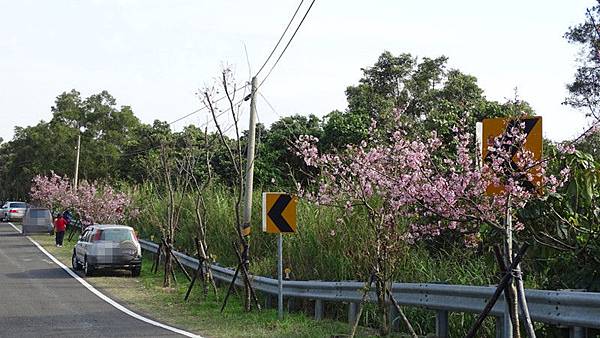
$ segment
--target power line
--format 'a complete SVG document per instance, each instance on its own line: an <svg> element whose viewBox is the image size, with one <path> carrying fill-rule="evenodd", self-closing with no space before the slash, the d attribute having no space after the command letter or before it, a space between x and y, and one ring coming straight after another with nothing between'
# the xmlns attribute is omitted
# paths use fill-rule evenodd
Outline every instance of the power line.
<svg viewBox="0 0 600 338"><path fill-rule="evenodd" d="M205 107L202 107L198 109L177 119L167 124L169 125L173 124L189 117L205 109Z"/></svg>
<svg viewBox="0 0 600 338"><path fill-rule="evenodd" d="M197 109L171 122L170 122L166 124L171 125L187 118L207 108L206 106ZM213 103L217 103L223 100L228 96L225 95L215 100ZM245 85L241 87L236 89L234 92L235 93L248 87L248 84L245 84ZM222 112L218 115L216 116L218 117L225 113L227 111L223 111L225 112Z"/></svg>
<svg viewBox="0 0 600 338"><path fill-rule="evenodd" d="M276 50L284 37L296 16L304 1L305 0L301 0L293 15L287 25L276 44L263 64L258 71L255 76L258 76L273 55Z"/></svg>
<svg viewBox="0 0 600 338"><path fill-rule="evenodd" d="M259 89L262 85L270 75L284 54L299 30L310 11L316 0L312 0L312 1L306 12L298 25L295 30L290 39L277 59L265 77L261 82L258 87Z"/></svg>
<svg viewBox="0 0 600 338"><path fill-rule="evenodd" d="M278 113L273 106L265 96L259 91L258 92L258 93L261 97L267 104L274 113L280 117L279 121L281 121L290 134L295 138L298 139L299 137L285 120L285 117Z"/></svg>
<svg viewBox="0 0 600 338"><path fill-rule="evenodd" d="M154 149L157 149L161 145L155 145L142 149L133 151L126 153L121 154L121 157L126 157L138 155L149 152ZM183 119L183 118L188 117L206 108L207 107L202 107L193 112L188 114L184 117L178 119L173 122L169 123L169 125ZM215 115L216 118L220 117L231 110L231 107L228 108ZM209 124L214 122L214 119L201 124L197 127L201 129L205 127ZM234 122L224 129L224 133L228 132L234 126L235 122ZM225 96L214 101L213 103L217 103L227 97ZM236 106L243 102L243 99L242 99L233 104L233 106ZM246 85L236 90L236 92L248 86Z"/></svg>

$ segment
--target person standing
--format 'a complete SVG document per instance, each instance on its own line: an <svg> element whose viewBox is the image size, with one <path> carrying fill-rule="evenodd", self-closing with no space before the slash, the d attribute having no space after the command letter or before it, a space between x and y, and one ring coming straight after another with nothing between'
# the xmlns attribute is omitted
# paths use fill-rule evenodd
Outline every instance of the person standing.
<svg viewBox="0 0 600 338"><path fill-rule="evenodd" d="M66 222L62 215L62 214L59 213L54 223L54 229L56 238L55 239L57 248L58 247L62 247L65 232L66 228Z"/></svg>

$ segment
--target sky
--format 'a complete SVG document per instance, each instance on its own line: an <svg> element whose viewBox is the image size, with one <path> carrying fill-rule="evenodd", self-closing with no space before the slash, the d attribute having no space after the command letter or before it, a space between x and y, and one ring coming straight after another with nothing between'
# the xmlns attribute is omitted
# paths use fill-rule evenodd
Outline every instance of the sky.
<svg viewBox="0 0 600 338"><path fill-rule="evenodd" d="M246 82L260 67L277 41L298 4L298 0L213 1L195 0L108 0L66 1L0 0L0 137L6 141L12 139L15 126L26 127L51 118L51 107L59 93L76 89L85 97L106 90L117 99L117 104L130 106L143 123L151 123L156 119L171 122L203 106L196 93L214 82L223 67L231 67L239 82ZM520 98L529 102L543 119L545 137L558 141L574 137L587 126L583 113L560 104L567 95L566 84L573 79L579 49L567 43L563 36L568 27L585 21L585 9L594 5L595 0L507 0L503 1L457 0L402 1L394 0L317 0L306 20L279 63L260 90L257 107L259 121L268 125L281 117L296 114L323 116L333 110L346 109L345 88L358 82L363 68L374 64L385 49L394 54L409 53L419 57L447 56L449 67L476 76L488 99L504 101L515 96L515 87ZM204 125L209 118L205 110L172 125L176 131L189 124ZM248 109L244 109L242 126L245 130ZM310 1L305 0L300 13L307 9Z"/></svg>

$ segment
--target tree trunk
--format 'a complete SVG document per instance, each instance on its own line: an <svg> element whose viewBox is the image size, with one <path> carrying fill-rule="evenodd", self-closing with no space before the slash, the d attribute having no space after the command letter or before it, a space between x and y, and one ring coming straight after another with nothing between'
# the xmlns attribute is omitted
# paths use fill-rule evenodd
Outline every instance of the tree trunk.
<svg viewBox="0 0 600 338"><path fill-rule="evenodd" d="M172 283L171 276L173 268L172 265L171 248L168 246L164 246L163 248L165 255L165 265L164 272L163 287L171 287Z"/></svg>
<svg viewBox="0 0 600 338"><path fill-rule="evenodd" d="M512 200L509 194L507 203L505 223L505 254L506 266L511 266L513 259L513 238L512 215ZM517 291L514 278L510 280L510 282L505 291L510 294L510 299L512 303L508 305L511 317L513 330L513 338L520 338L519 318L518 303ZM512 273L512 271L507 271L508 273Z"/></svg>
<svg viewBox="0 0 600 338"><path fill-rule="evenodd" d="M378 309L381 317L380 330L380 336L387 336L390 331L389 323L388 322L389 310L387 302L388 287L386 269L386 260L382 226L378 225L376 237L377 242L375 275L376 277L376 292L378 304Z"/></svg>

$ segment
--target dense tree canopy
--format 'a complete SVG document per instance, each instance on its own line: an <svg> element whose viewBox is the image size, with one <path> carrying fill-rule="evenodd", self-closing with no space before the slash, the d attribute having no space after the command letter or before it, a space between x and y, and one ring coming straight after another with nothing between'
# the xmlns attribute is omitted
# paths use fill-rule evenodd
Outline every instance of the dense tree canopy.
<svg viewBox="0 0 600 338"><path fill-rule="evenodd" d="M305 183L313 173L295 155L294 144L299 135L310 135L321 139L320 148L333 149L357 143L366 138L388 139L387 131L394 122L393 112L400 108L405 109L403 124L416 136L435 130L442 139L452 140L451 126L461 119L467 119L469 128L474 128L474 122L486 117L515 115L532 112L527 103L520 101L501 103L487 100L475 77L453 69L447 70L447 57L420 58L404 53L397 56L385 51L372 66L362 69L363 76L358 83L346 89L348 108L334 111L321 119L315 115L299 115L283 117L267 128L263 125L257 126L257 151L255 175L256 185L294 191L297 183ZM151 124L141 123L129 106L118 106L115 98L105 91L84 98L75 89L58 95L51 109L52 117L50 121L40 121L37 125L23 128L17 126L13 140L0 144L0 180L4 187L1 198L25 198L32 178L36 175L52 172L73 177L77 137L81 127L81 144L80 175L82 179L138 184L148 179L148 169L155 165L161 143L169 143L176 149L202 144L205 131L193 126L186 127L182 132L174 132L166 122L155 121ZM216 141L216 134L210 133L211 165L217 179L230 186L233 169L222 142ZM369 131L373 120L379 126L373 136ZM246 136L243 132L241 145L245 148Z"/></svg>
<svg viewBox="0 0 600 338"><path fill-rule="evenodd" d="M578 60L579 64L572 82L567 85L570 94L565 103L577 108L587 108L587 114L597 119L600 118L599 110L600 106L600 34L598 25L600 22L600 5L596 5L588 10L586 18L584 22L572 27L565 33L565 37L570 43L575 44L581 47L582 57Z"/></svg>
<svg viewBox="0 0 600 338"><path fill-rule="evenodd" d="M51 170L59 174L73 176L76 151L77 136L82 126L81 144L80 177L90 180L119 180L118 164L122 153L132 136L131 132L142 126L128 106L116 107L116 101L106 90L83 100L79 92L73 90L59 95L51 109L53 116L49 122L41 121L35 126L15 128L15 135L11 141L4 143L0 146L0 181L3 187L2 193L4 198L25 198L29 189L31 179L37 174L48 174Z"/></svg>
<svg viewBox="0 0 600 338"><path fill-rule="evenodd" d="M448 140L452 138L451 126L465 118L471 131L475 129L475 122L480 121L484 118L531 114L532 110L527 103L517 99L504 103L487 100L475 77L461 72L455 69L447 70L447 57L419 59L409 54L393 55L389 52L384 52L373 66L362 69L363 76L357 85L346 88L348 107L345 111L333 111L324 118L323 148L339 148L349 144L358 144L361 140L374 136L369 134L369 127L372 120L376 121L379 128L380 138L386 139L385 134L393 122L391 113L396 109L403 109L403 121L415 136L424 134L435 129L443 139Z"/></svg>

